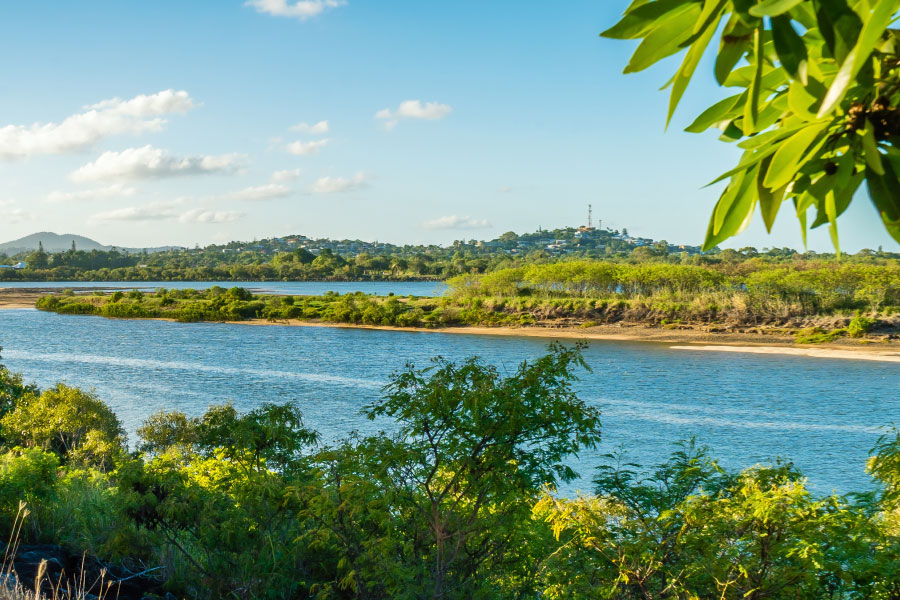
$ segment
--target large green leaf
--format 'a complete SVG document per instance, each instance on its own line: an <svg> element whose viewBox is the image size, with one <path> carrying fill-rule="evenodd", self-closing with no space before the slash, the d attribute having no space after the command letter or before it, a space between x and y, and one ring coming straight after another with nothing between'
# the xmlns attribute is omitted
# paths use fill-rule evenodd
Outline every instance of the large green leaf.
<svg viewBox="0 0 900 600"><path fill-rule="evenodd" d="M742 172L735 175L720 197L714 209L711 221L711 230L713 234L718 234L722 228L727 216L728 212L738 196L748 176L748 172Z"/></svg>
<svg viewBox="0 0 900 600"><path fill-rule="evenodd" d="M750 9L749 14L756 17L772 17L784 14L805 0L764 0Z"/></svg>
<svg viewBox="0 0 900 600"><path fill-rule="evenodd" d="M826 194L825 209L829 224L829 231L832 243L836 251L837 255L841 255L837 225L837 211L835 205L835 190L831 190Z"/></svg>
<svg viewBox="0 0 900 600"><path fill-rule="evenodd" d="M744 38L728 39L723 38L715 64L715 76L718 83L723 85L734 68L751 46L750 40Z"/></svg>
<svg viewBox="0 0 900 600"><path fill-rule="evenodd" d="M831 54L838 62L842 62L855 44L859 33L862 27L862 22L858 15L848 6L845 0L813 0L819 30L822 35Z"/></svg>
<svg viewBox="0 0 900 600"><path fill-rule="evenodd" d="M685 131L693 133L700 133L720 123L730 120L739 115L739 111L734 109L741 103L740 101L744 94L738 94L733 96L723 99L704 111L695 120Z"/></svg>
<svg viewBox="0 0 900 600"><path fill-rule="evenodd" d="M775 190L790 183L804 162L810 158L806 153L807 150L826 129L829 123L815 123L795 133L782 143L772 158L771 164L766 174L764 184L769 190Z"/></svg>
<svg viewBox="0 0 900 600"><path fill-rule="evenodd" d="M816 120L816 115L827 90L819 81L812 77L809 77L806 86L799 80L792 81L789 88L788 97L788 103L789 107L794 114L805 120L810 121Z"/></svg>
<svg viewBox="0 0 900 600"><path fill-rule="evenodd" d="M738 186L733 189L730 185L723 194L718 203L711 219L703 246L703 251L711 249L718 244L742 231L749 223L756 205L757 198L756 185L756 179L758 170L755 166L738 180L733 180L732 185ZM719 227L715 228L718 221Z"/></svg>
<svg viewBox="0 0 900 600"><path fill-rule="evenodd" d="M795 31L788 16L779 16L771 18L772 31L774 46L780 62L792 77L806 85L808 73L808 55L806 47L802 39Z"/></svg>
<svg viewBox="0 0 900 600"><path fill-rule="evenodd" d="M788 137L794 133L808 126L808 123L802 122L789 125L783 123L781 127L747 138L738 144L739 147L746 150L753 150L775 143ZM773 153L778 147L770 149Z"/></svg>
<svg viewBox="0 0 900 600"><path fill-rule="evenodd" d="M697 40L691 45L673 82L666 124L668 126L675 111L708 45L716 31L716 19L707 24L705 29ZM720 17L721 7L726 0L720 0L717 17Z"/></svg>
<svg viewBox="0 0 900 600"><path fill-rule="evenodd" d="M696 3L690 3L677 11L649 33L639 45L625 69L624 73L638 72L651 66L660 60L673 54L682 49L684 43L691 38L693 28L701 12L701 6Z"/></svg>
<svg viewBox="0 0 900 600"><path fill-rule="evenodd" d="M767 188L764 184L765 178L774 161L774 157L770 157L761 162L756 180L760 209L767 231L771 232L771 229L781 205L786 191L786 186L774 190Z"/></svg>
<svg viewBox="0 0 900 600"><path fill-rule="evenodd" d="M874 134L874 128L871 122L867 120L867 126L863 138L863 145L864 155L867 166L879 175L884 175L884 169Z"/></svg>
<svg viewBox="0 0 900 600"><path fill-rule="evenodd" d="M756 123L756 127L758 131L765 131L783 119L789 111L786 92L774 97L761 109Z"/></svg>
<svg viewBox="0 0 900 600"><path fill-rule="evenodd" d="M713 185L735 175L740 172L755 166L772 154L777 150L778 146L774 145L767 145L755 151L749 151L745 152L738 166L724 173L708 184L703 187L708 187Z"/></svg>
<svg viewBox="0 0 900 600"><path fill-rule="evenodd" d="M754 53L755 55L754 74L749 87L747 100L745 104L743 130L746 136L756 132L756 121L759 115L759 108L761 92L762 76L764 60L764 44L761 30L757 29L754 34Z"/></svg>
<svg viewBox="0 0 900 600"><path fill-rule="evenodd" d="M712 25L719 22L722 12L729 0L705 0L701 14L696 23L693 30L693 35L698 38Z"/></svg>
<svg viewBox="0 0 900 600"><path fill-rule="evenodd" d="M620 21L614 26L600 34L603 37L617 39L635 39L643 37L647 34L672 13L695 0L655 0L657 1L641 4L636 7L632 5Z"/></svg>
<svg viewBox="0 0 900 600"><path fill-rule="evenodd" d="M801 196L795 196L793 200L798 220L801 226L801 231L804 247L805 249L808 245L808 237L807 220L808 208L813 202L812 197L808 194L804 194Z"/></svg>

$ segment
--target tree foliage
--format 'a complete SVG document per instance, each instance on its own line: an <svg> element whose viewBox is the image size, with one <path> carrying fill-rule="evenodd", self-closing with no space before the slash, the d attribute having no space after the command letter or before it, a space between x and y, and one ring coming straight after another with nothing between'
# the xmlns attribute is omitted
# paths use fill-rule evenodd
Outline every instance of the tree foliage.
<svg viewBox="0 0 900 600"><path fill-rule="evenodd" d="M611 455L593 476L594 493L566 500L552 486L575 475L568 466L572 454L595 447L600 438L599 413L574 394L575 374L583 364L579 349L554 346L548 354L505 373L474 358L456 363L439 359L423 370L410 366L393 376L382 397L364 410L391 432L362 438L354 434L330 447L321 447L294 404L265 404L243 413L229 405L213 406L205 414L157 413L139 429L143 450L105 463L84 455L90 431L118 437L108 409L98 399L63 386L19 397L6 417L22 435L0 453L0 524L11 525L23 499L32 511L23 534L31 541L62 543L72 549L152 570L178 598L226 598L511 600L525 598L689 599L693 598L895 600L900 591L900 436L890 432L877 443L868 467L877 485L874 490L845 496L811 494L801 474L789 462L728 472L692 441L682 442L668 460L654 469L629 463L623 454Z"/></svg>
<svg viewBox="0 0 900 600"><path fill-rule="evenodd" d="M77 464L84 464L103 469L112 468L115 460L123 454L125 443L125 432L114 412L95 395L63 384L58 385L40 394L29 394L20 399L15 408L0 419L5 439L10 444L53 451L65 459Z"/></svg>
<svg viewBox="0 0 900 600"><path fill-rule="evenodd" d="M729 181L710 218L704 246L706 250L744 230L757 207L769 231L784 203L790 200L806 240L806 229L828 224L834 245L839 250L837 223L863 181L888 233L900 243L900 60L900 31L890 27L900 6L900 0L633 0L621 21L601 35L611 38L641 40L624 73L638 72L676 53L683 52L682 62L667 87L671 88L667 122L672 117L703 56L718 34L715 76L718 83L737 92L707 108L686 130L698 133L714 127L721 130L720 140L736 144L744 152L737 166L714 181ZM809 221L810 209L816 213Z"/></svg>

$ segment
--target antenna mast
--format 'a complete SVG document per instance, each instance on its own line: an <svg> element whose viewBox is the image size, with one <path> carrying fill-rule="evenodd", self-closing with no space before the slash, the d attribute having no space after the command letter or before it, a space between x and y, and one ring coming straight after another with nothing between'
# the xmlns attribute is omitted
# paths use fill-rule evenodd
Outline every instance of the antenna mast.
<svg viewBox="0 0 900 600"><path fill-rule="evenodd" d="M593 205L589 204L588 209L588 220L587 227L590 228L592 227L592 206Z"/></svg>

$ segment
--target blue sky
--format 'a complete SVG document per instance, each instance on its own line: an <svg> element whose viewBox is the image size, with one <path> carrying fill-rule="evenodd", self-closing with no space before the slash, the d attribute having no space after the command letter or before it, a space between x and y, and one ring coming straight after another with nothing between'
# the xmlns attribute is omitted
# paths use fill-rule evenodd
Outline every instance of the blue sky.
<svg viewBox="0 0 900 600"><path fill-rule="evenodd" d="M655 239L699 244L720 189L701 187L736 161L735 149L717 142L714 134L694 135L679 131L714 97L720 97L707 63L666 134L663 129L667 97L657 90L674 68L669 63L636 75L620 75L633 44L600 39L597 34L615 21L629 0L539 2L312 0L295 7L296 0L211 0L136 2L85 2L3 3L0 51L6 58L0 87L0 242L41 230L85 234L107 244L135 246L206 243L297 234L417 243L440 243L584 223L588 202L603 224ZM877 216L863 192L840 223L843 249L853 251L862 247L898 249L876 222ZM785 214L769 236L759 220L729 246L802 246L798 225ZM811 249L830 249L825 230L811 233Z"/></svg>

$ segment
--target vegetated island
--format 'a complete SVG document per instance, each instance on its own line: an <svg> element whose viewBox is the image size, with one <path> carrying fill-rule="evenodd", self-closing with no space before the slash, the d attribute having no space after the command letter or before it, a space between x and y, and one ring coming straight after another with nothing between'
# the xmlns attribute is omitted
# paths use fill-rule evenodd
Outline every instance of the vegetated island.
<svg viewBox="0 0 900 600"><path fill-rule="evenodd" d="M684 265L626 264L597 261L574 261L505 269L482 275L460 276L448 280L449 291L442 297L386 296L329 293L321 296L256 295L244 288L193 290L122 291L79 294L69 291L35 297L38 309L72 315L97 315L111 318L166 319L182 322L234 322L398 328L540 336L635 339L666 342L721 340L751 343L833 344L885 348L900 346L900 268L834 263L798 266L768 267L754 271L728 273L711 267Z"/></svg>

